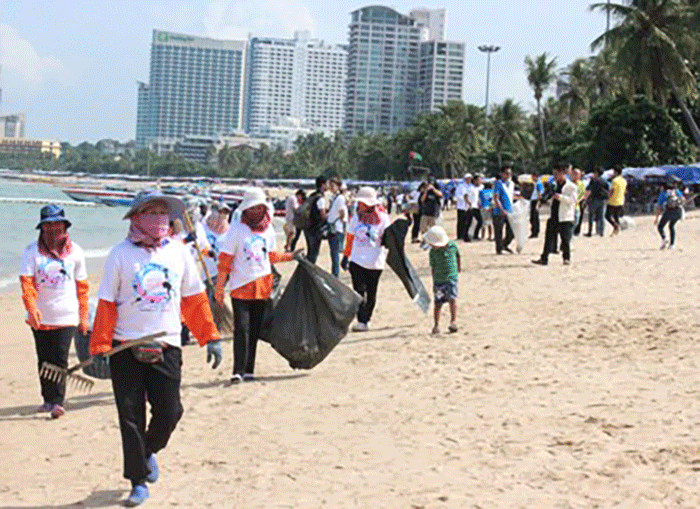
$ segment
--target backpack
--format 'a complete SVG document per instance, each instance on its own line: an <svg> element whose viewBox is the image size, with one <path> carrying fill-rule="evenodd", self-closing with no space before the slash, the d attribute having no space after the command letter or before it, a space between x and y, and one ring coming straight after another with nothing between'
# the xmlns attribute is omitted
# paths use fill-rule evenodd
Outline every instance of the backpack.
<svg viewBox="0 0 700 509"><path fill-rule="evenodd" d="M321 195L318 193L314 193L295 210L293 219L292 221L295 228L304 230L313 226L315 222L314 220L313 213L316 206L317 202Z"/></svg>
<svg viewBox="0 0 700 509"><path fill-rule="evenodd" d="M681 207L683 203L683 199L675 192L672 192L668 197L666 204L666 208L671 209L676 209Z"/></svg>

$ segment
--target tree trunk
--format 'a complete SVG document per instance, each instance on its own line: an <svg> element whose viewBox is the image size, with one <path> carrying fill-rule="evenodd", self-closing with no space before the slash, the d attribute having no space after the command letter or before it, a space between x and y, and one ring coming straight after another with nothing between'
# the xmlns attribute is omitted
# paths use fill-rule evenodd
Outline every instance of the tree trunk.
<svg viewBox="0 0 700 509"><path fill-rule="evenodd" d="M538 98L537 100L537 112L538 118L541 137L541 139L543 150L543 156L547 151L546 142L545 138L544 125L541 112L540 100Z"/></svg>
<svg viewBox="0 0 700 509"><path fill-rule="evenodd" d="M695 142L697 146L700 146L700 130L691 113L680 94L674 81L669 79L671 85L673 94L681 109L685 120L691 132Z"/></svg>

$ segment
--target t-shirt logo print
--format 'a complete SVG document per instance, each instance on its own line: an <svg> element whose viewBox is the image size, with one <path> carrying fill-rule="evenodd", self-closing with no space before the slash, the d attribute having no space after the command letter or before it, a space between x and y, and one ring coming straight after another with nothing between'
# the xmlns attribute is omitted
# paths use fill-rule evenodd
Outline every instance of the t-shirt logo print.
<svg viewBox="0 0 700 509"><path fill-rule="evenodd" d="M57 288L62 287L65 282L69 279L69 275L63 260L48 259L37 267L38 284L51 288Z"/></svg>
<svg viewBox="0 0 700 509"><path fill-rule="evenodd" d="M265 238L259 235L254 235L245 241L243 251L246 261L252 264L262 265L268 256L267 244Z"/></svg>
<svg viewBox="0 0 700 509"><path fill-rule="evenodd" d="M359 244L366 245L375 245L378 238L378 228L369 225L361 224L356 231L356 237Z"/></svg>
<svg viewBox="0 0 700 509"><path fill-rule="evenodd" d="M135 302L139 303L143 311L156 311L163 310L172 299L173 293L171 274L168 268L158 264L153 263L149 263L136 273L134 280L133 286L135 294Z"/></svg>

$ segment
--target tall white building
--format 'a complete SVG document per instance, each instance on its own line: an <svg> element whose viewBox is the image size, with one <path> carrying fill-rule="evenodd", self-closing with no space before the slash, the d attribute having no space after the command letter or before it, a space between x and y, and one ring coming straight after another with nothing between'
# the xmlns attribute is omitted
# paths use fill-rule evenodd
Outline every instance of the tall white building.
<svg viewBox="0 0 700 509"><path fill-rule="evenodd" d="M446 33L446 9L436 9L418 8L412 10L409 15L418 25L427 29L425 36L426 40L441 41L445 41Z"/></svg>
<svg viewBox="0 0 700 509"><path fill-rule="evenodd" d="M242 119L246 49L247 41L225 41L154 30L151 48L150 69L150 80L148 84L138 83L137 133L137 148L171 149L177 141L187 136L209 136L240 129Z"/></svg>
<svg viewBox="0 0 700 509"><path fill-rule="evenodd" d="M419 101L418 108L419 112L438 112L438 107L452 101L462 101L462 95L464 74L463 74L465 50L465 43L453 42L428 41L421 43L420 69L418 83Z"/></svg>
<svg viewBox="0 0 700 509"><path fill-rule="evenodd" d="M296 32L293 39L253 37L249 41L244 124L245 131L254 136L261 136L275 130L276 126L285 126L291 118L316 132L330 134L342 129L344 115L345 81L347 70L347 51L343 46L332 45L310 38L309 32Z"/></svg>

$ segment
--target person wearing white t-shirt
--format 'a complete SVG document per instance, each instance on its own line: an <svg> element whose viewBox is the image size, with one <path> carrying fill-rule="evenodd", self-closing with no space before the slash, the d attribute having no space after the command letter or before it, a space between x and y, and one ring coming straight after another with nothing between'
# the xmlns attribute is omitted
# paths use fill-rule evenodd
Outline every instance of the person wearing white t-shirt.
<svg viewBox="0 0 700 509"><path fill-rule="evenodd" d="M343 270L349 270L351 274L353 289L364 298L357 313L357 322L353 327L353 331L360 332L369 330L369 325L376 302L376 298L379 280L383 271L388 251L382 244L384 232L391 223L389 216L380 205L375 190L370 187L361 187L355 198L357 205L357 213L349 222L345 250L342 264Z"/></svg>
<svg viewBox="0 0 700 509"><path fill-rule="evenodd" d="M202 226L206 242L209 248L203 257L208 274L215 286L218 272L218 258L220 253L221 245L229 228L228 218L230 214L231 210L225 203L214 203L211 207L211 211Z"/></svg>
<svg viewBox="0 0 700 509"><path fill-rule="evenodd" d="M472 238L478 241L480 237L480 232L483 222L480 210L479 201L479 194L483 187L481 184L481 177L477 174L472 178L472 182L467 191L467 204L469 208L467 212L465 228L465 238L466 242L471 242ZM473 237L470 237L469 233L473 219L476 221Z"/></svg>
<svg viewBox="0 0 700 509"><path fill-rule="evenodd" d="M181 316L200 344L207 347L207 362L213 360L213 368L218 367L222 357L220 339L199 272L187 247L168 235L170 218L184 215L184 205L178 198L147 191L137 195L125 217L130 220L130 228L126 239L112 248L106 261L98 295L99 299L90 344L90 353L95 356L108 352L115 344L126 343L149 335L166 332L159 342L146 348L129 348L109 357L112 385L119 416L124 458L124 477L132 482L131 492L125 502L128 507L142 504L149 495L147 484L158 481L159 469L155 454L165 447L183 413L180 392L182 355L180 345ZM151 404L151 418L146 427L146 400Z"/></svg>
<svg viewBox="0 0 700 509"><path fill-rule="evenodd" d="M408 194L408 201L412 224L411 231L411 243L419 243L420 223L421 216L419 200L424 188L427 184L423 182L415 189Z"/></svg>
<svg viewBox="0 0 700 509"><path fill-rule="evenodd" d="M468 173L464 175L463 179L455 189L455 194L457 213L457 226L456 237L457 239L467 241L468 237L466 227L467 215L469 208L467 201L467 196L470 185L471 187L472 174Z"/></svg>
<svg viewBox="0 0 700 509"><path fill-rule="evenodd" d="M35 341L39 371L44 362L64 368L68 365L69 347L77 327L85 334L89 328L88 317L88 298L89 290L83 250L69 238L68 230L72 223L66 219L64 210L56 205L47 205L40 210L40 221L36 228L40 230L38 241L27 246L22 255L20 274L22 297ZM53 419L64 415L65 379L59 382L40 377L43 404L38 408L38 412L50 412Z"/></svg>
<svg viewBox="0 0 700 509"><path fill-rule="evenodd" d="M285 248L285 252L291 252L295 250L301 231L294 226L294 217L297 210L306 198L305 192L301 189L299 189L292 195L288 196L285 202L285 223L283 229L286 235Z"/></svg>
<svg viewBox="0 0 700 509"><path fill-rule="evenodd" d="M233 345L234 359L232 384L254 380L254 370L257 344L260 334L265 309L273 290L274 279L271 264L289 261L295 256L291 253L280 253L276 251L276 234L271 221L271 210L262 189L254 188L247 191L239 208L241 215L240 222L232 224L221 244L218 268L219 272L215 296L217 302L223 304L225 291L229 289L234 316L234 330Z"/></svg>
<svg viewBox="0 0 700 509"><path fill-rule="evenodd" d="M331 260L331 270L332 274L338 277L340 272L340 255L343 248L343 242L346 230L346 226L348 215L348 210L345 196L342 191L342 181L339 177L335 177L330 180L329 188L333 196L330 202L327 221L329 225L329 236L328 240L329 244Z"/></svg>

